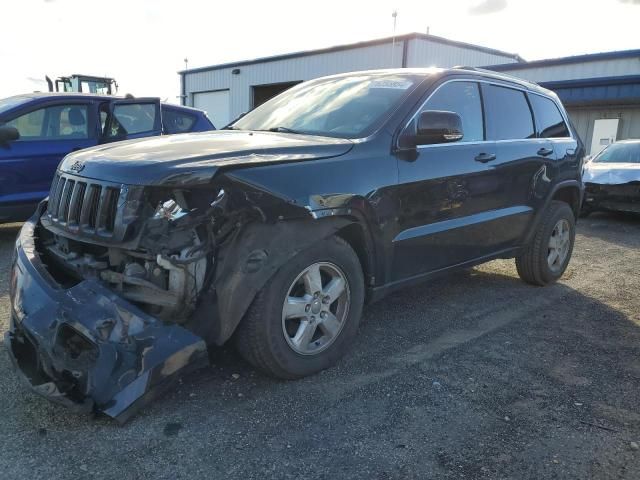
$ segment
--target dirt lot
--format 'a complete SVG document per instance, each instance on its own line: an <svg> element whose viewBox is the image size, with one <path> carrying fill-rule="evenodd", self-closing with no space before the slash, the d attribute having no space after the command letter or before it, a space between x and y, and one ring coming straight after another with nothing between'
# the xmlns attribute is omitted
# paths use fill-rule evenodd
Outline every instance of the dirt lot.
<svg viewBox="0 0 640 480"><path fill-rule="evenodd" d="M520 283L512 261L499 261L429 284L403 291L367 308L356 345L337 367L296 383L275 381L251 370L229 347L211 352L215 367L185 377L180 387L152 405L123 427L103 417L77 416L23 390L11 370L4 348L0 346L0 477L5 478L107 478L112 479L145 478L389 478L640 479L640 453L631 443L640 441L640 218L597 214L579 224L574 258L560 284L542 289ZM6 330L8 313L7 273L16 226L0 226L0 330Z"/></svg>

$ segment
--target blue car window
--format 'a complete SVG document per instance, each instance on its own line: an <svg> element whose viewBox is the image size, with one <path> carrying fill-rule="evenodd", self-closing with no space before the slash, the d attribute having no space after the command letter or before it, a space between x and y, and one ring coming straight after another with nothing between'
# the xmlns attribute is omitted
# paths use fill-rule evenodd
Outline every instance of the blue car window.
<svg viewBox="0 0 640 480"><path fill-rule="evenodd" d="M89 138L87 121L88 113L86 105L56 105L38 109L22 115L7 122L6 125L11 126L16 128L20 134L20 141L47 140L84 139Z"/></svg>
<svg viewBox="0 0 640 480"><path fill-rule="evenodd" d="M125 137L128 135L152 132L154 129L156 113L156 105L149 103L142 103L138 104L128 104L116 105L113 111L113 117L109 125L104 133L107 138L112 138Z"/></svg>
<svg viewBox="0 0 640 480"><path fill-rule="evenodd" d="M195 123L197 118L193 115L170 109L162 109L162 117L164 126L166 133L173 134L189 132Z"/></svg>

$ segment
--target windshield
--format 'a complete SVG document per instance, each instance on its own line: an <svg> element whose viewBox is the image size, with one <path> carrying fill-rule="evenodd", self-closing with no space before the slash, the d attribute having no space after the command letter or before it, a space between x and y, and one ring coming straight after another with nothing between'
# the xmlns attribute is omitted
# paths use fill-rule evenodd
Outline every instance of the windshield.
<svg viewBox="0 0 640 480"><path fill-rule="evenodd" d="M399 105L421 80L419 76L404 74L355 74L355 75L324 79L302 83L286 91L250 112L232 124L232 128L243 130L268 130L348 138L359 138L369 135L387 115Z"/></svg>
<svg viewBox="0 0 640 480"><path fill-rule="evenodd" d="M21 96L12 96L4 99L0 99L0 114L1 114L29 100L29 97Z"/></svg>
<svg viewBox="0 0 640 480"><path fill-rule="evenodd" d="M640 163L640 142L636 143L614 143L602 151L593 161L600 163Z"/></svg>

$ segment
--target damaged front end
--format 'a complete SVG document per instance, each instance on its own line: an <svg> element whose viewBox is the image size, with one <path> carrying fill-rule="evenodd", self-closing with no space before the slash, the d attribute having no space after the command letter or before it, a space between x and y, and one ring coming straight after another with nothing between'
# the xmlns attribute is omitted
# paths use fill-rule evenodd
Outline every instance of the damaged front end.
<svg viewBox="0 0 640 480"><path fill-rule="evenodd" d="M13 363L33 390L51 400L82 411L100 411L120 421L126 421L138 408L168 387L179 374L208 365L207 341L184 326L195 310L201 293L213 277L216 243L214 228L216 213L225 200L223 191L186 191L173 189L118 186L58 173L53 185L50 201L42 203L33 218L24 225L16 243L16 252L11 275L11 326L5 340ZM225 236L223 225L215 225L216 233Z"/></svg>
<svg viewBox="0 0 640 480"><path fill-rule="evenodd" d="M299 222L311 218L310 210L223 176L214 188L210 183L192 188L118 185L61 173L55 178L50 198L23 227L17 241L11 281L12 323L5 339L14 364L32 389L51 400L84 411L98 411L125 422L137 409L170 386L179 374L208 365L207 344L223 344L232 334L256 294L280 266L298 252L344 225L340 220L306 222L303 228L310 234L301 240Z"/></svg>
<svg viewBox="0 0 640 480"><path fill-rule="evenodd" d="M122 422L126 421L138 408L170 386L179 374L208 364L207 348L203 339L177 324L165 323L115 293L96 277L63 285L49 273L54 270L43 262L38 251L42 246L36 244L42 231L36 216L23 226L17 241L15 258L11 275L11 325L5 339L11 359L24 380L35 392L53 401L81 411L100 411Z"/></svg>

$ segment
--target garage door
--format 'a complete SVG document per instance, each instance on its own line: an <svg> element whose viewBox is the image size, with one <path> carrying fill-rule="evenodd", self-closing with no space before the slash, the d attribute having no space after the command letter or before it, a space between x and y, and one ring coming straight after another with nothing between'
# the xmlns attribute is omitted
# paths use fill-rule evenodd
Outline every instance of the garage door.
<svg viewBox="0 0 640 480"><path fill-rule="evenodd" d="M193 101L194 107L205 111L210 119L214 124L216 128L221 128L225 126L231 121L230 114L230 101L229 90L219 90L221 91L194 93L193 96Z"/></svg>

